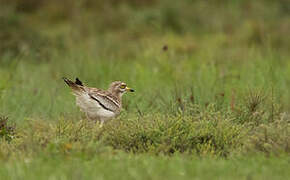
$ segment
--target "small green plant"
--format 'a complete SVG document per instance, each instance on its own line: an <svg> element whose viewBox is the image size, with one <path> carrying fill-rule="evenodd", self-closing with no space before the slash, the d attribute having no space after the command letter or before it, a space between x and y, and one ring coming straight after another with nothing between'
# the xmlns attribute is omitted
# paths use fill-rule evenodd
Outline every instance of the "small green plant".
<svg viewBox="0 0 290 180"><path fill-rule="evenodd" d="M266 96L264 92L263 91L259 91L251 90L247 96L246 97L245 102L246 100L246 104L247 110L251 113L255 113L265 100L266 98Z"/></svg>
<svg viewBox="0 0 290 180"><path fill-rule="evenodd" d="M247 143L245 143L247 151L262 152L268 154L274 154L278 155L281 153L290 153L290 135L289 137L290 129L290 122L289 115L285 113L281 113L279 118L275 119L274 122L262 124L255 127L254 128L249 135L247 139Z"/></svg>
<svg viewBox="0 0 290 180"><path fill-rule="evenodd" d="M8 117L4 116L0 116L0 136L3 140L4 137L5 140L10 142L14 137L15 131L15 127L8 124Z"/></svg>

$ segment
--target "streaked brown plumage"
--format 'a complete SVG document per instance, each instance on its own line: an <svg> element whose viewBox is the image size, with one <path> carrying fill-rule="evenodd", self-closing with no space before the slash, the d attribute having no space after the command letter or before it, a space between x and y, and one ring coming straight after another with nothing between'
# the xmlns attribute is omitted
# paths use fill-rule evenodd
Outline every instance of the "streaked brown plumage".
<svg viewBox="0 0 290 180"><path fill-rule="evenodd" d="M134 92L134 90L127 87L125 83L118 81L112 82L108 90L102 90L97 88L93 88L84 86L82 82L77 78L75 82L73 82L67 78L63 78L64 80L73 91L73 93L76 97L76 104L80 107L81 111L85 112L88 118L92 120L96 120L100 121L102 126L104 122L113 118L120 114L120 111L122 107L122 96L125 92L129 91L130 92Z"/></svg>

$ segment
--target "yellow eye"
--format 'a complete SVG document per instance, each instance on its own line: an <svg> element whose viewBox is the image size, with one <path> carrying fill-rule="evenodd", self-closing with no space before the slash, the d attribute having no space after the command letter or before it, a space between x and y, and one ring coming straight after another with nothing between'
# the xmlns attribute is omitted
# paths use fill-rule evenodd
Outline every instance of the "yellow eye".
<svg viewBox="0 0 290 180"><path fill-rule="evenodd" d="M124 84L120 86L121 89L125 89L126 88L126 84L125 86Z"/></svg>

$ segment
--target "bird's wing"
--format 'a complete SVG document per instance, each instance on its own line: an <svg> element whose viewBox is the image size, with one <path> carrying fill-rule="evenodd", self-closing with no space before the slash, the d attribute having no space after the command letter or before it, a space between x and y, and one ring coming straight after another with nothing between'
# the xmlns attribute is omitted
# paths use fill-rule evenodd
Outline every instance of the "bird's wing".
<svg viewBox="0 0 290 180"><path fill-rule="evenodd" d="M99 105L103 107L105 109L113 112L117 111L120 107L120 104L108 93L104 91L94 88L95 89L91 89L89 93L90 98L91 98L99 103Z"/></svg>

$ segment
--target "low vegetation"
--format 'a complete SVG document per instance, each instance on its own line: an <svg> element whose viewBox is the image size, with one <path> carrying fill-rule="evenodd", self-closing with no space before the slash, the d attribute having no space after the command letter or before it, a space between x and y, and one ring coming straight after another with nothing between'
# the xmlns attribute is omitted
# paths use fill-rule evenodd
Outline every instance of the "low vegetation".
<svg viewBox="0 0 290 180"><path fill-rule="evenodd" d="M225 179L285 179L289 177L290 131L290 102L289 23L289 7L285 0L270 1L266 0L248 1L187 1L181 2L172 0L128 1L98 1L84 0L76 2L64 1L13 1L0 0L0 97L0 177L4 179L117 179L193 179L212 179L218 177ZM106 89L111 81L122 80L137 91L133 94L125 94L123 101L123 110L119 117L109 122L102 128L97 124L88 121L75 105L74 99L61 77L79 78L88 86Z"/></svg>

